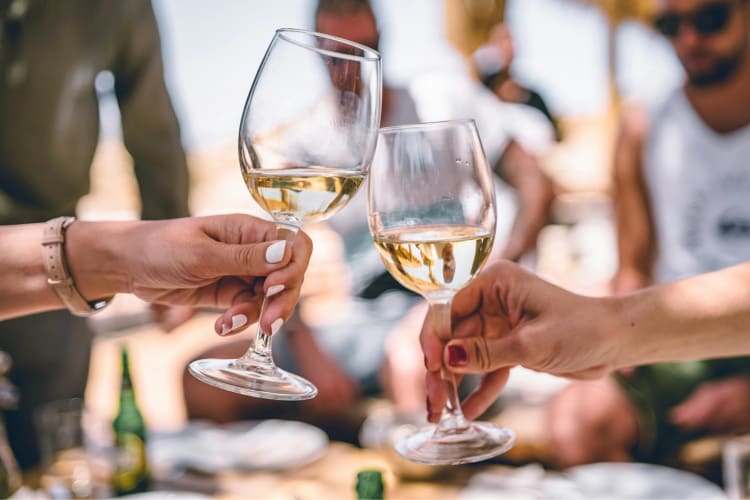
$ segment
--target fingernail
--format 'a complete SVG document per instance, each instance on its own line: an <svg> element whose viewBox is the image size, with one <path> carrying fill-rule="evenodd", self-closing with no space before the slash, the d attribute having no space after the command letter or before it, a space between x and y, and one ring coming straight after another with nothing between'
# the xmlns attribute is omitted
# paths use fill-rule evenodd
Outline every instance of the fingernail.
<svg viewBox="0 0 750 500"><path fill-rule="evenodd" d="M279 285L274 285L268 288L267 293L266 291L266 296L269 297L273 296L279 293L285 289L285 286L281 284L277 284Z"/></svg>
<svg viewBox="0 0 750 500"><path fill-rule="evenodd" d="M448 361L449 365L456 366L464 366L468 364L468 356L466 350L462 346L458 345L448 345Z"/></svg>
<svg viewBox="0 0 750 500"><path fill-rule="evenodd" d="M225 335L229 333L238 329L246 324L248 320L247 316L243 314L238 314L231 317L232 322L231 326L223 325L221 335Z"/></svg>
<svg viewBox="0 0 750 500"><path fill-rule="evenodd" d="M286 241L279 241L274 243L267 248L265 256L267 263L272 264L278 263L283 259L286 245Z"/></svg>
<svg viewBox="0 0 750 500"><path fill-rule="evenodd" d="M271 330L272 334L273 334L277 333L282 326L284 322L283 319L279 318L278 319L274 321L271 325Z"/></svg>

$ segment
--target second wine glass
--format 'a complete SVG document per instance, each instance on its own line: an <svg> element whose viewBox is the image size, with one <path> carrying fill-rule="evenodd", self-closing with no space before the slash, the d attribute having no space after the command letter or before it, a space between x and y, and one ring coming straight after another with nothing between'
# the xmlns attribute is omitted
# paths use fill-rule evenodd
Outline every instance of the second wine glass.
<svg viewBox="0 0 750 500"><path fill-rule="evenodd" d="M380 54L375 50L337 37L297 29L279 29L272 39L253 83L243 111L239 136L239 153L244 181L252 196L277 224L279 237L291 241L302 224L326 220L346 204L355 194L366 177L374 151L379 121L382 83ZM313 398L317 393L315 386L304 378L281 369L273 363L269 332L263 332L259 325L253 346L239 359L201 359L190 364L189 371L200 380L223 389L252 396L278 400L301 400Z"/></svg>
<svg viewBox="0 0 750 500"><path fill-rule="evenodd" d="M455 120L381 129L369 184L369 224L376 246L387 269L404 286L422 295L429 302L435 331L442 341L449 340L451 333L451 305L454 295L474 278L490 255L494 239L496 218L493 181L474 122L470 120ZM396 448L401 455L413 461L431 464L459 464L483 460L504 452L512 447L515 437L512 431L489 423L471 423L464 418L458 397L454 376L444 369L442 376L449 396L439 424L419 430L398 442Z"/></svg>

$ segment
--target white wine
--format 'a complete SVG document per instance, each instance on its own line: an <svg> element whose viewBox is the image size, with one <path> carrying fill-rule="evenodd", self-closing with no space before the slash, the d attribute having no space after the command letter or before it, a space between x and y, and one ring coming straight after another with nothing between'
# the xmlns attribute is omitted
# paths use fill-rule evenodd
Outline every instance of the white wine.
<svg viewBox="0 0 750 500"><path fill-rule="evenodd" d="M319 167L306 167L275 170L260 170L243 173L244 180L254 199L278 222L288 222L297 224L320 221L328 218L344 206L356 193L365 178L365 172Z"/></svg>
<svg viewBox="0 0 750 500"><path fill-rule="evenodd" d="M404 286L427 297L434 294L447 291L454 292L459 290L471 280L481 268L492 250L493 234L481 227L462 225L437 225L433 226L409 227L386 230L375 235L375 244L388 271Z"/></svg>

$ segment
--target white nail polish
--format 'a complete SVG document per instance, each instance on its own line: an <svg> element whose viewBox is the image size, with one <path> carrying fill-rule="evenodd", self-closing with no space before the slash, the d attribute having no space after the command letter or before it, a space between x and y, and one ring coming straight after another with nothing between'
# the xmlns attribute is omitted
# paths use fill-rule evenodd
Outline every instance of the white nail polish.
<svg viewBox="0 0 750 500"><path fill-rule="evenodd" d="M231 330L233 331L245 325L248 321L248 319L246 315L242 314L239 314L232 316L232 326Z"/></svg>
<svg viewBox="0 0 750 500"><path fill-rule="evenodd" d="M272 333L273 334L277 333L282 326L284 322L285 321L281 318L276 319L271 325L271 329Z"/></svg>
<svg viewBox="0 0 750 500"><path fill-rule="evenodd" d="M232 322L232 326L223 325L221 335L225 335L243 326L247 323L248 319L246 315L242 314L238 314L231 317Z"/></svg>
<svg viewBox="0 0 750 500"><path fill-rule="evenodd" d="M268 288L266 295L267 297L271 297L279 293L285 289L285 286L281 284L277 284L279 285L274 285Z"/></svg>
<svg viewBox="0 0 750 500"><path fill-rule="evenodd" d="M280 262L283 258L285 251L286 241L279 241L274 243L267 248L265 256L266 260L269 264L274 264Z"/></svg>

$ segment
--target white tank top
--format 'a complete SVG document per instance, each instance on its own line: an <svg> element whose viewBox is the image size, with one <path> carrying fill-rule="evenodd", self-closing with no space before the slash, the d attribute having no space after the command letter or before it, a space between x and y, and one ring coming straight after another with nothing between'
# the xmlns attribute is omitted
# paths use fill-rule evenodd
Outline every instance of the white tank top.
<svg viewBox="0 0 750 500"><path fill-rule="evenodd" d="M651 115L644 153L645 178L649 191L657 241L656 281L663 283L727 267L750 259L750 125L729 134L719 134L708 127L692 108L682 89L678 89Z"/></svg>

